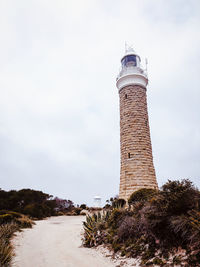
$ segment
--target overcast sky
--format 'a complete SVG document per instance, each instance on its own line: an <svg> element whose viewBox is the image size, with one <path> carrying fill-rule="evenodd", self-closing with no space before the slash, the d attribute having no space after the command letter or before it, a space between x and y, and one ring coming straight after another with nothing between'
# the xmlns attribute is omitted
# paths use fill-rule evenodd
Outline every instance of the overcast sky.
<svg viewBox="0 0 200 267"><path fill-rule="evenodd" d="M119 100L115 82L120 66L120 60L124 53L125 41L132 45L143 59L148 58L149 85L147 91L149 117L155 169L159 187L169 179L189 178L200 188L200 33L200 0L145 0L117 0L113 1L103 0L0 0L0 187L5 190L27 188L41 190L59 197L70 199L77 203L87 203L91 205L95 195L100 195L104 200L118 193L120 173L119 112Z"/></svg>

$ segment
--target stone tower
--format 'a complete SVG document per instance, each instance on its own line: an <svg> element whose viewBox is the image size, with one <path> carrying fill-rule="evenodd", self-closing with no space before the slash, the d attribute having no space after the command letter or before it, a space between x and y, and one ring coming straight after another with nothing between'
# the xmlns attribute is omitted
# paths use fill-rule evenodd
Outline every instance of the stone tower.
<svg viewBox="0 0 200 267"><path fill-rule="evenodd" d="M116 84L119 91L120 103L120 149L121 155L120 178L120 184L119 197L128 200L129 196L135 191L142 188L158 188L156 178L153 162L149 123L148 118L146 92L146 88L148 81L147 73L143 70L140 64L141 61L139 57L132 48L129 48L121 60L121 70L117 78Z"/></svg>

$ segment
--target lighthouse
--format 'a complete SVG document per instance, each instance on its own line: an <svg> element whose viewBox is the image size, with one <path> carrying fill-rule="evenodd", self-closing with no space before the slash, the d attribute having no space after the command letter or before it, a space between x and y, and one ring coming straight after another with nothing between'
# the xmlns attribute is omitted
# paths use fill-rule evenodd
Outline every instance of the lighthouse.
<svg viewBox="0 0 200 267"><path fill-rule="evenodd" d="M116 81L116 85L118 89L120 102L120 182L119 197L124 199L127 201L131 194L135 191L142 188L151 188L156 189L158 188L153 161L148 115L147 104L147 97L146 93L147 89L148 79L146 71L141 66L141 60L139 55L131 47L125 50L125 54L121 60L121 68Z"/></svg>

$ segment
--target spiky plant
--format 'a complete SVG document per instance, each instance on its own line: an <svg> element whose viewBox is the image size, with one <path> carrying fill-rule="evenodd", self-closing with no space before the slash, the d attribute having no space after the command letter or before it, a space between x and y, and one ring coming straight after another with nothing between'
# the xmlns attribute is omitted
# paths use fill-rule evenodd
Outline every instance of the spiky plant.
<svg viewBox="0 0 200 267"><path fill-rule="evenodd" d="M103 213L98 212L97 214L95 213L92 215L88 215L86 216L86 220L87 221L83 222L84 230L84 238L83 242L84 246L89 247L96 246L96 245L101 243L102 242L102 238L101 234L104 229L109 218L111 213L111 211L103 211Z"/></svg>

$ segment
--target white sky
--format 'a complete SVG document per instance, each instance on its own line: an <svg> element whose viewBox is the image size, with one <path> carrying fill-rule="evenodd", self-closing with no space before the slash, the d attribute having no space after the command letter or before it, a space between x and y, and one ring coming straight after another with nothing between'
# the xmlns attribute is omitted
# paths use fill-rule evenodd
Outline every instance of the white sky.
<svg viewBox="0 0 200 267"><path fill-rule="evenodd" d="M76 203L91 203L95 195L100 195L104 200L118 193L120 161L119 142L119 107L118 94L115 83L124 49L125 40L132 45L142 58L148 57L149 84L147 93L148 99L148 106L154 161L159 187L169 179L189 178L200 188L200 107L199 103L200 95L199 83L200 79L200 0L144 0L123 0L108 1L86 0L82 1L68 0L1 0L0 5L0 175L0 187L5 190L27 188L31 188L72 200Z"/></svg>

